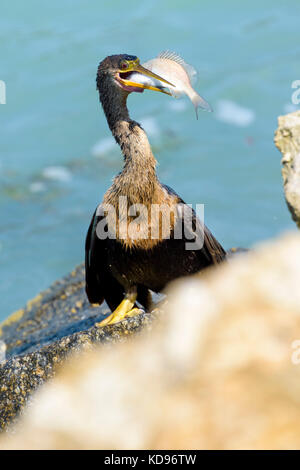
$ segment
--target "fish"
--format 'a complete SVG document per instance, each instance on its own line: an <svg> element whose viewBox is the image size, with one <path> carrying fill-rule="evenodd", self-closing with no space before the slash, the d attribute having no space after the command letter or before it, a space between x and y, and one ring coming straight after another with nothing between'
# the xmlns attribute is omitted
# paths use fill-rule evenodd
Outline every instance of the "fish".
<svg viewBox="0 0 300 470"><path fill-rule="evenodd" d="M170 51L165 51L160 53L157 57L142 64L145 68L160 76L172 84L167 86L158 80L151 77L148 77L134 71L130 78L131 81L158 88L176 98L181 97L186 94L194 105L197 119L198 119L198 107L209 112L213 111L209 103L194 90L193 85L195 83L197 76L196 70L190 65L186 63L182 57L175 53Z"/></svg>

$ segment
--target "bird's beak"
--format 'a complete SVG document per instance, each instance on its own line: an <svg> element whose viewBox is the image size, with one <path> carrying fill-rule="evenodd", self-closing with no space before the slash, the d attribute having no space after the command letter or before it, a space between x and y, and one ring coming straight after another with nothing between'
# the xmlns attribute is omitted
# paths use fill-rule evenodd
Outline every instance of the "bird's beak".
<svg viewBox="0 0 300 470"><path fill-rule="evenodd" d="M130 79L130 75L126 78L122 78L120 73L119 78L119 79L124 86L129 87L134 87L156 91L171 95L170 91L169 93L165 88L159 88L154 86L148 85L135 81L131 81ZM139 74L153 78L166 84L173 87L175 86L163 78L147 69L141 65L139 64L133 64L135 65L131 68L130 73L135 72L139 73Z"/></svg>

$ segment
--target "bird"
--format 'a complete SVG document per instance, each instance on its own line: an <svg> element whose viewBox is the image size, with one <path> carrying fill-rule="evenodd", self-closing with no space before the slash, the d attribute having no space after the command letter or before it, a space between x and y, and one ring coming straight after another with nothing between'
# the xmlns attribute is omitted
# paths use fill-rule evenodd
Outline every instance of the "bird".
<svg viewBox="0 0 300 470"><path fill-rule="evenodd" d="M100 100L110 131L120 147L124 160L123 169L116 176L94 213L87 233L85 245L85 281L86 293L90 303L101 305L104 299L111 311L110 315L97 325L101 327L117 323L127 317L136 315L142 309L148 312L152 304L152 293L160 293L170 281L180 277L200 272L209 266L221 263L226 257L225 250L194 212L173 189L159 181L156 171L156 160L152 152L146 133L140 124L130 118L127 106L127 97L133 92L142 92L146 89L169 94L165 85L171 83L142 66L138 57L133 55L121 54L106 57L98 66L96 82ZM135 73L161 81L162 87L131 81L129 76Z"/></svg>

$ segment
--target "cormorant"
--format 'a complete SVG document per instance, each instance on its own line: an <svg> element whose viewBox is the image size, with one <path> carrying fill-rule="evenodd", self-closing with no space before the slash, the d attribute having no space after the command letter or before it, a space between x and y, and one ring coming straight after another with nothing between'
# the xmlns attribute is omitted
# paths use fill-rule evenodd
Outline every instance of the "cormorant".
<svg viewBox="0 0 300 470"><path fill-rule="evenodd" d="M126 104L128 96L131 92L142 92L146 88L167 93L163 87L163 83L170 83L141 66L138 57L123 54L108 56L99 64L96 81L101 103L110 129L124 156L124 168L116 177L93 215L86 238L86 256L85 260L86 274L86 292L90 302L100 304L105 300L112 311L111 315L98 325L102 326L118 322L125 317L137 313L138 304L148 310L151 303L151 291L159 292L173 279L194 273L223 260L226 254L223 248L197 216L171 188L159 181L156 172L156 163L146 134L141 125L130 118ZM130 75L133 71L162 81L162 89L130 81ZM201 233L196 241L195 234L199 228Z"/></svg>

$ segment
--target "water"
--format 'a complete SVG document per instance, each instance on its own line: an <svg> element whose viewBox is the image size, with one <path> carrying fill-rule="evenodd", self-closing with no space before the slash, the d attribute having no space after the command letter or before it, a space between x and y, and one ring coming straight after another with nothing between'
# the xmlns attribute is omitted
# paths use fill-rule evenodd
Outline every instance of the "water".
<svg viewBox="0 0 300 470"><path fill-rule="evenodd" d="M109 131L98 102L95 86L95 76L98 62L107 55L121 52L138 55L145 62L162 50L170 49L179 53L197 68L201 77L197 89L213 106L215 114L201 113L197 122L193 107L189 101L177 101L170 97L154 92L133 95L128 99L131 115L145 124L159 165L158 172L162 181L170 185L189 203L205 202L205 221L224 246L249 246L294 227L284 202L280 170L280 155L273 145L273 137L278 115L291 108L291 83L300 77L300 32L299 25L300 5L298 1L272 2L229 0L225 3L206 1L159 1L105 2L80 0L41 2L37 0L18 2L1 0L0 11L0 79L7 83L7 105L0 105L0 211L1 320L83 259L85 233L92 213L122 162L117 146L109 140Z"/></svg>

